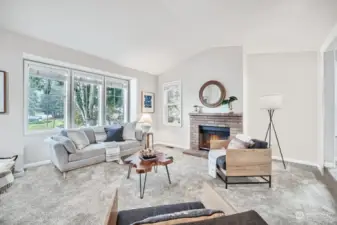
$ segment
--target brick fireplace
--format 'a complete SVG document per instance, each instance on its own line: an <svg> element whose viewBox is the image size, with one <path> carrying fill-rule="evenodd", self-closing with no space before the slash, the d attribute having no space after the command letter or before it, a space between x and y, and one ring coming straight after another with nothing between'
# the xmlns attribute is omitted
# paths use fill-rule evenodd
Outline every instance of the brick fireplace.
<svg viewBox="0 0 337 225"><path fill-rule="evenodd" d="M201 139L204 139L202 134L200 137L200 132L204 131L200 128L209 128L214 130L209 134L209 138L222 139L228 139L225 134L227 130L229 132L230 136L234 136L239 133L243 133L242 113L190 113L190 150L186 154L191 154L199 152L206 152L200 149L207 150L207 146L200 145ZM220 131L224 132L223 135L215 132ZM217 136L211 136L216 135Z"/></svg>

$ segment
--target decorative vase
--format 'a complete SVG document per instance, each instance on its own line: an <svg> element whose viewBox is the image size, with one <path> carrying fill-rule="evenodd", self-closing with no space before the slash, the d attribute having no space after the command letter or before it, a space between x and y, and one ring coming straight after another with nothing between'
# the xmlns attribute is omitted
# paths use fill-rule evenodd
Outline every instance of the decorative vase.
<svg viewBox="0 0 337 225"><path fill-rule="evenodd" d="M232 105L232 103L229 103L228 106L229 110L228 113L234 113Z"/></svg>
<svg viewBox="0 0 337 225"><path fill-rule="evenodd" d="M224 104L226 105L222 105L221 108L221 112L224 113L229 113L230 111L228 104Z"/></svg>

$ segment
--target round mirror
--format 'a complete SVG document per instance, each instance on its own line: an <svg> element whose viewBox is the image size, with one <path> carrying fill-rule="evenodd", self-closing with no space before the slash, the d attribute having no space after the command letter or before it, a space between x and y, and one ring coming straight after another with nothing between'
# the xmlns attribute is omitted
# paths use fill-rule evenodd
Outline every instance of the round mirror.
<svg viewBox="0 0 337 225"><path fill-rule="evenodd" d="M224 86L219 82L217 81L208 81L202 86L199 92L199 97L202 104L206 106L211 108L218 107L222 102L225 97L226 93Z"/></svg>

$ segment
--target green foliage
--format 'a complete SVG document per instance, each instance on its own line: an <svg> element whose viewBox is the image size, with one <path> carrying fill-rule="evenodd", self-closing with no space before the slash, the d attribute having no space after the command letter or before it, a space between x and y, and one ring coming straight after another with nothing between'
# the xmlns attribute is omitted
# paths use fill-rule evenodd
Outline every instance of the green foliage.
<svg viewBox="0 0 337 225"><path fill-rule="evenodd" d="M75 82L74 84L75 98L76 107L78 111L82 118L83 123L79 124L75 123L78 125L96 125L98 121L99 103L99 89L97 85L93 84L88 84L81 82ZM79 120L76 122L80 122Z"/></svg>
<svg viewBox="0 0 337 225"><path fill-rule="evenodd" d="M64 103L63 99L64 91L64 82L47 79L39 77L30 76L29 79L30 90L29 93L29 115L34 115L38 112L42 112L46 115L50 115L60 118L64 116Z"/></svg>
<svg viewBox="0 0 337 225"><path fill-rule="evenodd" d="M230 104L235 101L238 100L237 97L233 96L231 96L227 99L224 99L222 103L222 105Z"/></svg>
<svg viewBox="0 0 337 225"><path fill-rule="evenodd" d="M64 127L64 120L58 119L54 120L47 120L39 121L29 122L28 127L29 130L42 130L47 128Z"/></svg>

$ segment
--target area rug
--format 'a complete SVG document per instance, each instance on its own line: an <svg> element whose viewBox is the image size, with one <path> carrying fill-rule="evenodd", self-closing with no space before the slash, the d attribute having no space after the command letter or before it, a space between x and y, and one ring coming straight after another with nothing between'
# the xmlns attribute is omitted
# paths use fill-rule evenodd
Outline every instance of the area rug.
<svg viewBox="0 0 337 225"><path fill-rule="evenodd" d="M325 185L315 178L314 173L292 165L285 171L280 163L273 162L273 182L271 190L267 184L253 185L232 185L226 190L224 184L220 179L212 179L207 172L207 159L182 154L181 150L159 147L158 149L174 157L174 163L168 166L173 184L169 185L165 167L158 167L158 173L148 173L144 199L139 199L139 175L132 171L130 179L126 179L128 166L114 163L103 163L68 172L66 180L52 165L41 166L27 170L24 177L18 178L8 192L0 196L0 224L9 225L71 225L102 225L116 187L119 189L119 210L198 200L202 190L202 182L209 182L222 197L227 199L237 210L242 211L254 209L271 225L288 224L306 224L315 225L321 224L328 225L337 224L336 204Z"/></svg>

